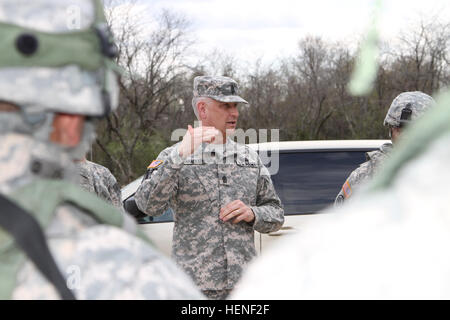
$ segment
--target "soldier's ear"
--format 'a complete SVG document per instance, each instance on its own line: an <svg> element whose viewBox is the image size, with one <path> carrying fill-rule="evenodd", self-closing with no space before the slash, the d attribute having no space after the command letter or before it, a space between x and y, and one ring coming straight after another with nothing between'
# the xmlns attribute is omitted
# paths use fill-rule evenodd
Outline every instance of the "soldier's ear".
<svg viewBox="0 0 450 320"><path fill-rule="evenodd" d="M199 101L197 105L199 117L200 122L201 121L207 118L207 104L203 101Z"/></svg>
<svg viewBox="0 0 450 320"><path fill-rule="evenodd" d="M390 130L390 137L393 143L395 143L398 139L401 134L402 130L401 128L396 127L392 127Z"/></svg>

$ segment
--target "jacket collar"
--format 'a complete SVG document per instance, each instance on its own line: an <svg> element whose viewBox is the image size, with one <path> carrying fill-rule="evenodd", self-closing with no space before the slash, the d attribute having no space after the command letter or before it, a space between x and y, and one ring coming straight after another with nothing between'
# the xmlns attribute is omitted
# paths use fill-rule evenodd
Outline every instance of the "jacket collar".
<svg viewBox="0 0 450 320"><path fill-rule="evenodd" d="M63 148L51 143L44 143L36 140L29 136L15 133L0 135L0 192L8 193L19 187L31 182L34 178L53 179L64 179L76 183L78 178L75 167L68 155L64 152Z"/></svg>

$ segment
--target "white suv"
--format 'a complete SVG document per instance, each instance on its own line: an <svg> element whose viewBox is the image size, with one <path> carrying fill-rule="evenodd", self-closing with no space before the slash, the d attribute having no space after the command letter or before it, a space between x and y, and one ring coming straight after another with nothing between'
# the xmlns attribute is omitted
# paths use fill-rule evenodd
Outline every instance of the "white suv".
<svg viewBox="0 0 450 320"><path fill-rule="evenodd" d="M333 204L336 197L349 174L362 163L366 160L365 153L376 149L390 140L328 140L324 141L300 141L254 144L249 146L259 152L264 163L264 158L271 159L276 155L278 162L276 166L267 163L275 188L284 206L285 214L285 222L281 230L267 234L255 233L255 244L259 254L272 244L275 239L300 231L308 222L323 218L324 214L317 214L327 207ZM163 253L170 255L173 229L173 214L171 209L167 210L163 215L156 217L149 217L138 210L134 202L133 196L141 182L142 176L122 189L122 196L126 210L136 217L144 231Z"/></svg>

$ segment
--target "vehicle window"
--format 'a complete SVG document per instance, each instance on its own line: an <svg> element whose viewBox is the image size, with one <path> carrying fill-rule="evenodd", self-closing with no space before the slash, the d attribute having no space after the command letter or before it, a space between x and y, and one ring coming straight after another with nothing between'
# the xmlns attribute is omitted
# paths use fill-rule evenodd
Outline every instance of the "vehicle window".
<svg viewBox="0 0 450 320"><path fill-rule="evenodd" d="M148 216L142 217L138 219L138 223L142 224L151 223L158 223L169 222L173 222L173 212L171 208L170 208L166 210L162 215L155 217Z"/></svg>
<svg viewBox="0 0 450 320"><path fill-rule="evenodd" d="M149 223L153 223L172 222L173 220L173 212L171 208L167 209L162 215L156 217L152 217L140 211L135 202L134 195L133 193L130 197L123 201L124 209L132 216L136 219L138 223L143 224Z"/></svg>
<svg viewBox="0 0 450 320"><path fill-rule="evenodd" d="M370 150L363 151L340 151L320 152L292 152L279 154L279 169L277 174L271 176L276 190L284 206L285 211L285 215L305 214L317 212L324 209L333 203L343 184L351 172L367 159L365 157L365 152ZM171 222L173 221L173 211L169 208L163 215L156 217L152 217L142 214L134 204L128 211L131 212L137 211L134 215L140 224Z"/></svg>
<svg viewBox="0 0 450 320"><path fill-rule="evenodd" d="M279 172L272 177L275 188L284 206L285 211L285 215L302 214L313 213L321 210L334 203L335 198L339 192L344 182L352 171L365 161L365 151L345 151L341 152L302 152L280 153L279 166Z"/></svg>

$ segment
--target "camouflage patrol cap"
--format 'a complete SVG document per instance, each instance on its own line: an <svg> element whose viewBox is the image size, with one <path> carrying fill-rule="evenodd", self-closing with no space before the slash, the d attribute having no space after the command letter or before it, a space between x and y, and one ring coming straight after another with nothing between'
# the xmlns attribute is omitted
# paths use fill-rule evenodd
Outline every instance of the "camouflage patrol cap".
<svg viewBox="0 0 450 320"><path fill-rule="evenodd" d="M199 76L194 78L194 91L193 93L194 97L208 97L221 102L239 103L243 103L248 104L248 102L239 96L239 90L237 82L232 79L228 77L218 76Z"/></svg>
<svg viewBox="0 0 450 320"><path fill-rule="evenodd" d="M393 101L388 111L384 121L384 125L387 126L399 127L407 123L416 119L422 115L427 109L435 104L434 99L430 96L422 92L418 91L412 92L404 92L397 96Z"/></svg>
<svg viewBox="0 0 450 320"><path fill-rule="evenodd" d="M24 114L65 113L92 116L103 116L118 106L117 69L113 61L113 48L112 37L107 27L101 0L0 0L0 46L2 52L0 56L0 101L8 102L19 106Z"/></svg>

